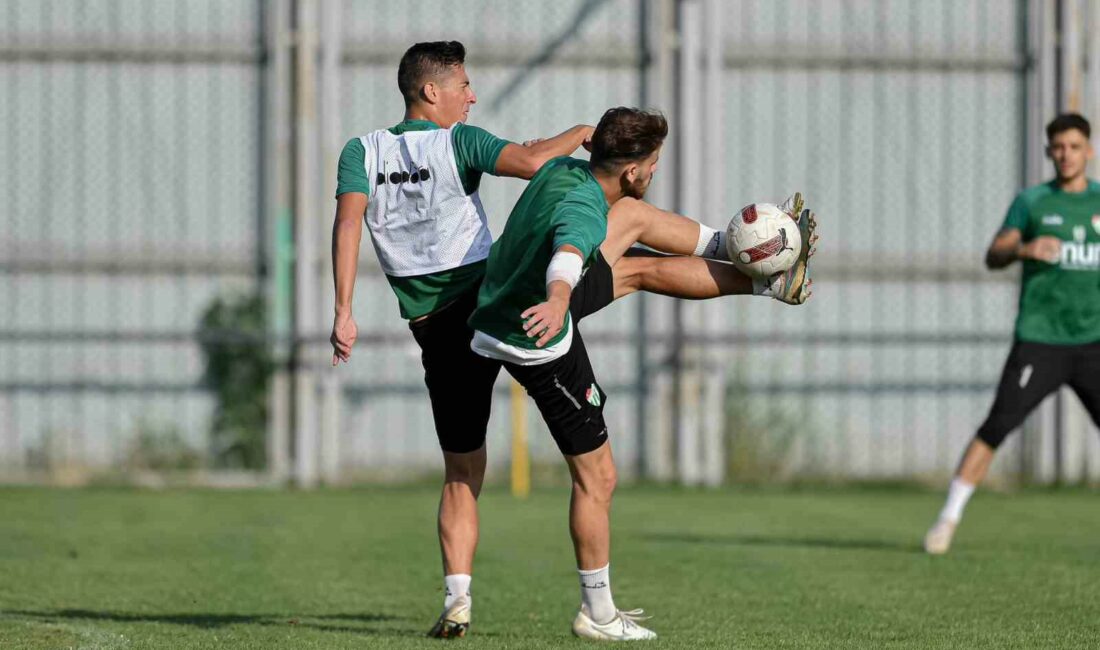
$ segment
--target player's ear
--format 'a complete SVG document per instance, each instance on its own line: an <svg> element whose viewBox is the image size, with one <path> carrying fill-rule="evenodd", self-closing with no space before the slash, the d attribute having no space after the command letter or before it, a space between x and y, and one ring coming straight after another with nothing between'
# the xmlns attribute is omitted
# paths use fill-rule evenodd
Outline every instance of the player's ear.
<svg viewBox="0 0 1100 650"><path fill-rule="evenodd" d="M625 165L623 172L626 180L628 184L632 184L638 179L639 169L637 162L633 162Z"/></svg>
<svg viewBox="0 0 1100 650"><path fill-rule="evenodd" d="M438 103L439 91L437 85L433 82L429 81L422 86L420 94L423 99L426 103L433 104Z"/></svg>

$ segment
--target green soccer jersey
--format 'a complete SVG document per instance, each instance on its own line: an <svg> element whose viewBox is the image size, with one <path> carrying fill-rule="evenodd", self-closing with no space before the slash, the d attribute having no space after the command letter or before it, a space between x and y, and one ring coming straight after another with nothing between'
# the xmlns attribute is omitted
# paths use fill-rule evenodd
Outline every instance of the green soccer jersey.
<svg viewBox="0 0 1100 650"><path fill-rule="evenodd" d="M1086 191L1077 193L1063 192L1054 180L1027 189L1018 195L1010 207L1002 228L1020 229L1024 241L1031 241L1040 236L1053 236L1062 241L1060 259L1053 263L1030 260L1023 260L1023 273L1015 335L1018 340L1049 344L1076 345L1100 341L1100 183L1089 181Z"/></svg>
<svg viewBox="0 0 1100 650"><path fill-rule="evenodd" d="M585 269L593 261L606 235L609 206L600 186L590 171L587 161L562 156L546 163L532 179L512 210L503 233L491 248L486 273L478 297L478 306L469 321L471 326L507 344L524 349L536 349L535 338L529 338L523 330L522 311L546 300L546 270L555 251L563 245L572 245L583 253ZM543 347L549 348L565 338L569 325L568 317L565 328Z"/></svg>
<svg viewBox="0 0 1100 650"><path fill-rule="evenodd" d="M477 287L485 272L485 259L440 272L408 277L386 276L398 300L401 317L411 319L429 314L453 301L459 296ZM495 166L501 152L508 142L495 136L480 128L459 123L454 126L452 138L455 154L455 163L465 192L468 196L478 190L483 173L495 174ZM365 166L365 148L359 138L353 138L346 143L339 158L336 196L348 192L359 192L370 195L370 187ZM434 122L420 120L405 120L388 130L395 135L411 131L434 130L440 128Z"/></svg>

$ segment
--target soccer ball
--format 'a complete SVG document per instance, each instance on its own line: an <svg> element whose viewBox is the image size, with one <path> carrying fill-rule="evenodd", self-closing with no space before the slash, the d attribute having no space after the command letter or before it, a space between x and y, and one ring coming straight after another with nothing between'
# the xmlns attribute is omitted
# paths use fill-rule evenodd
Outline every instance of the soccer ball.
<svg viewBox="0 0 1100 650"><path fill-rule="evenodd" d="M744 273L757 278L766 278L789 269L798 258L802 243L798 224L777 206L769 203L749 204L733 217L727 228L727 249L730 260Z"/></svg>

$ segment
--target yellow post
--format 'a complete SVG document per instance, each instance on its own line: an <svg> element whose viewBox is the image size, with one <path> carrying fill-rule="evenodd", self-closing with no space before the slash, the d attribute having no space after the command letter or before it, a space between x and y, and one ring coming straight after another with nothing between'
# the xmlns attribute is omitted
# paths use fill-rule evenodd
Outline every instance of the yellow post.
<svg viewBox="0 0 1100 650"><path fill-rule="evenodd" d="M514 497L521 498L526 498L530 491L530 462L528 448L526 406L525 394L520 384L514 380L511 383L511 413L512 435L511 478L511 490Z"/></svg>

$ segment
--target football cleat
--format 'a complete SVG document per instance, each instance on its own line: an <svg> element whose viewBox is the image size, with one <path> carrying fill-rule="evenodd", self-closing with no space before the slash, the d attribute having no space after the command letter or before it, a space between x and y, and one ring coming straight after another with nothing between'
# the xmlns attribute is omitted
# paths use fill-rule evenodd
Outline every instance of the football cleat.
<svg viewBox="0 0 1100 650"><path fill-rule="evenodd" d="M945 519L939 519L927 533L924 539L924 548L927 553L933 555L943 555L949 550L953 537L957 527L957 522L953 522Z"/></svg>
<svg viewBox="0 0 1100 650"><path fill-rule="evenodd" d="M786 199L783 203L778 206L780 210L788 214L793 220L797 221L804 208L804 201L801 192L797 192Z"/></svg>
<svg viewBox="0 0 1100 650"><path fill-rule="evenodd" d="M803 207L803 201L800 193L796 193L780 207L798 222L802 242L799 257L787 271L773 275L769 283L771 296L785 303L799 305L809 299L812 294L812 282L809 271L809 260L816 252L816 245L819 237L816 233L816 216L812 211ZM801 208L800 212L794 213L795 208Z"/></svg>
<svg viewBox="0 0 1100 650"><path fill-rule="evenodd" d="M617 611L615 617L608 622L603 624L596 623L587 612L583 604L572 625L572 632L579 637L607 641L623 641L650 640L658 638L656 633L638 624L638 621L651 618L643 615L643 610Z"/></svg>
<svg viewBox="0 0 1100 650"><path fill-rule="evenodd" d="M450 607L444 609L438 620L428 633L428 637L449 639L450 638L463 638L469 629L471 605L469 599L465 596L459 596Z"/></svg>

